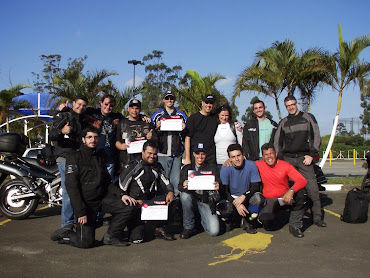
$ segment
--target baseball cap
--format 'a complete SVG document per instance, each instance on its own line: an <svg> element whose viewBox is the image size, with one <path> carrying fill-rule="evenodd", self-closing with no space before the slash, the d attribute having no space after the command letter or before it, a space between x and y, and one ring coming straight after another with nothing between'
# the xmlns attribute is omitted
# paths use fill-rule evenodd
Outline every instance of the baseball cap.
<svg viewBox="0 0 370 278"><path fill-rule="evenodd" d="M129 107L137 106L138 107L141 109L141 102L137 99L132 99L129 103Z"/></svg>
<svg viewBox="0 0 370 278"><path fill-rule="evenodd" d="M207 103L212 103L213 105L214 101L214 96L211 94L206 94L203 99L204 102Z"/></svg>
<svg viewBox="0 0 370 278"><path fill-rule="evenodd" d="M205 143L197 143L195 147L194 146L194 151L195 153L200 152L206 152L206 150L204 144Z"/></svg>
<svg viewBox="0 0 370 278"><path fill-rule="evenodd" d="M165 98L169 96L171 96L175 98L175 95L172 91L168 90L164 93L163 98Z"/></svg>

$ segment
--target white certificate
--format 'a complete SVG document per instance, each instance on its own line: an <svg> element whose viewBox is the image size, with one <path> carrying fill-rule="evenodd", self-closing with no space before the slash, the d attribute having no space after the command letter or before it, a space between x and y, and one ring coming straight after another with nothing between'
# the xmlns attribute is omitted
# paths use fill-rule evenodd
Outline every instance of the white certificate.
<svg viewBox="0 0 370 278"><path fill-rule="evenodd" d="M168 218L168 206L167 206L165 201L144 201L144 203L142 207L141 208L141 220L167 220Z"/></svg>
<svg viewBox="0 0 370 278"><path fill-rule="evenodd" d="M127 152L127 153L131 154L136 153L141 153L143 149L143 144L148 140L144 139L146 140L131 141L127 141L126 144L128 145Z"/></svg>
<svg viewBox="0 0 370 278"><path fill-rule="evenodd" d="M163 118L161 119L161 123L160 130L163 131L182 131L182 124L183 122L181 118Z"/></svg>
<svg viewBox="0 0 370 278"><path fill-rule="evenodd" d="M191 170L189 170L188 173L188 190L214 190L215 188L215 176L212 174L202 174L202 173Z"/></svg>

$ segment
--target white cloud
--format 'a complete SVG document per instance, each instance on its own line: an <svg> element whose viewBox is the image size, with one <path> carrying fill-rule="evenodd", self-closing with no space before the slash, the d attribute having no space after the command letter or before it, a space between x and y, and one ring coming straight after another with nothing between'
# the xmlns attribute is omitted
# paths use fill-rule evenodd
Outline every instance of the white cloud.
<svg viewBox="0 0 370 278"><path fill-rule="evenodd" d="M135 87L139 86L143 81L143 78L139 77L140 76L135 76ZM133 78L129 80L125 83L126 88L127 87L132 87L133 85Z"/></svg>
<svg viewBox="0 0 370 278"><path fill-rule="evenodd" d="M218 85L216 86L226 86L230 85L233 81L234 80L230 77L226 76L226 78L218 81L216 84Z"/></svg>

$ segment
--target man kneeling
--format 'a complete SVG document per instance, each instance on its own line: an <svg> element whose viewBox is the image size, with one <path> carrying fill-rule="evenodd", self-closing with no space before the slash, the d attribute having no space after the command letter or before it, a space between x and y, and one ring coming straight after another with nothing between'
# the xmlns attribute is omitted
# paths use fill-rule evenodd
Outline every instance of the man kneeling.
<svg viewBox="0 0 370 278"><path fill-rule="evenodd" d="M214 164L208 164L206 161L206 150L203 143L199 143L195 146L193 154L194 158L194 163L186 165L181 170L179 186L180 196L183 212L183 227L184 229L180 236L183 239L188 239L197 232L194 230L195 222L195 218L194 214L193 203L197 205L201 218L201 223L205 231L211 236L217 236L219 232L219 220L216 211L216 204L219 200L219 192L218 194L220 180L218 167ZM200 175L204 174L209 175L215 175L214 190L189 190L188 186L189 182L188 178L189 170L198 171Z"/></svg>
<svg viewBox="0 0 370 278"><path fill-rule="evenodd" d="M107 232L104 236L103 243L108 245L123 246L129 245L122 238L122 233L125 227L132 216L134 207L134 203L132 198L128 196L116 197L115 192L120 189L111 183L111 178L106 168L104 159L101 152L97 153L96 149L99 139L99 130L92 126L85 129L82 133L82 139L83 145L76 151L68 155L66 159L66 185L67 191L70 197L75 216L77 219L77 226L76 231L61 228L57 230L51 235L51 239L60 243L67 244L81 248L90 248L94 246L95 238L96 218L99 211L106 212L112 214L111 224Z"/></svg>
<svg viewBox="0 0 370 278"><path fill-rule="evenodd" d="M238 144L230 144L227 150L229 158L232 164L231 166L225 166L221 168L221 177L222 183L225 188L226 196L225 196L228 201L233 204L233 212L231 217L225 222L231 226L238 226L242 221L242 228L248 233L253 234L258 233L252 223L253 218L251 209L253 204L256 207L263 205L264 199L261 195L260 190L260 184L261 180L255 162L244 159L242 152L242 147Z"/></svg>
<svg viewBox="0 0 370 278"><path fill-rule="evenodd" d="M263 161L257 161L256 163L259 170L263 185L262 193L266 200L266 204L260 212L258 220L268 229L272 227L276 213L280 208L284 208L284 205L289 205L291 212L289 220L289 229L291 234L295 237L300 238L304 236L301 230L302 226L302 221L305 211L306 190L304 188L307 183L306 179L290 164L282 160L277 160L277 154L272 144L268 143L261 146ZM295 183L292 187L289 187L289 178Z"/></svg>

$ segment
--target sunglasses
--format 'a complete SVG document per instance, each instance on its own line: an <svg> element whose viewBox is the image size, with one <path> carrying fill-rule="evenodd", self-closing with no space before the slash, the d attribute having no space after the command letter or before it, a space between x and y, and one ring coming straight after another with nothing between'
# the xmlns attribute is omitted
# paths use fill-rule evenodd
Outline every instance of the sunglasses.
<svg viewBox="0 0 370 278"><path fill-rule="evenodd" d="M175 98L171 96L167 96L166 98L165 96L165 100L175 100Z"/></svg>

